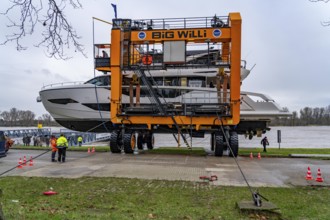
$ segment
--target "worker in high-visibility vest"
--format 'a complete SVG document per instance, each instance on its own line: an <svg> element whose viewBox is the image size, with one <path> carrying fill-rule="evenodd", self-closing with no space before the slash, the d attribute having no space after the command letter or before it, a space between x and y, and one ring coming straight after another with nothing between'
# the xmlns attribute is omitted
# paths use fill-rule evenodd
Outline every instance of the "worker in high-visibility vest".
<svg viewBox="0 0 330 220"><path fill-rule="evenodd" d="M53 134L50 139L50 143L52 151L51 157L51 161L54 162L56 162L55 158L56 154L57 150L58 152L57 145L57 140L55 136Z"/></svg>
<svg viewBox="0 0 330 220"><path fill-rule="evenodd" d="M66 150L68 146L68 142L65 136L63 135L65 134L61 134L59 138L58 137L57 141L56 145L57 143L58 153L58 162L63 162L63 163L65 162L66 154Z"/></svg>
<svg viewBox="0 0 330 220"><path fill-rule="evenodd" d="M78 144L81 148L83 140L82 136L80 136L77 138Z"/></svg>

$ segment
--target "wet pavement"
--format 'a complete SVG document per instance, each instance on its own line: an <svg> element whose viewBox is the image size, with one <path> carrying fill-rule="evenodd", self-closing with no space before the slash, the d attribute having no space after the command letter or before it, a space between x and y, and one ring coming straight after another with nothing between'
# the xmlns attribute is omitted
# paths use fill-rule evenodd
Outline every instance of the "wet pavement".
<svg viewBox="0 0 330 220"><path fill-rule="evenodd" d="M197 181L201 181L200 176L208 176L217 175L218 180L211 182L209 184L228 186L246 186L244 179L233 158L225 156L220 158L212 156L163 155L157 154L140 153L137 155L114 154L107 152L101 153L73 152L69 151L67 154L67 159L66 163L50 162L50 152L47 153L37 158L33 161L33 166L29 166L29 162L21 169L17 168L3 175L22 176L77 178L85 176L106 177L118 177L148 179ZM322 160L303 158L271 158L251 159L248 157L238 157L237 160L240 165L245 176L251 186L258 187L262 186L277 187L303 186L310 185L317 185L330 186L330 165L329 160ZM43 153L43 151L31 150L17 150L11 149L7 157L0 159L0 174L16 166L21 158L25 157L30 160L30 156L35 157ZM317 176L317 169L320 168L322 177L325 181L321 183L311 180L304 180L309 166L310 166L314 180Z"/></svg>

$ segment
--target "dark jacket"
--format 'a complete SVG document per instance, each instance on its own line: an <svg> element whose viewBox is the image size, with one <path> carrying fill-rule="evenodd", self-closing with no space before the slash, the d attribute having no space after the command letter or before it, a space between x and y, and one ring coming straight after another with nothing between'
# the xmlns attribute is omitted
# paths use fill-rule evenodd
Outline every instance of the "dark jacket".
<svg viewBox="0 0 330 220"><path fill-rule="evenodd" d="M267 137L266 137L261 140L261 144L265 146L265 145L269 145L269 143Z"/></svg>

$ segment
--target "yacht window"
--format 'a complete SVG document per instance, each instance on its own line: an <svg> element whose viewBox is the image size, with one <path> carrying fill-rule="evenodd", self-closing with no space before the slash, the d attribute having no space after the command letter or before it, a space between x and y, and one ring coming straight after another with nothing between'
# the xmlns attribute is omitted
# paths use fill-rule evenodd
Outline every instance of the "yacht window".
<svg viewBox="0 0 330 220"><path fill-rule="evenodd" d="M110 111L110 107L109 103L104 104L100 103L99 104L91 103L82 103L82 105L83 105L90 108L94 110L103 111Z"/></svg>
<svg viewBox="0 0 330 220"><path fill-rule="evenodd" d="M96 84L98 82L98 78L94 78L84 83L85 84Z"/></svg>
<svg viewBox="0 0 330 220"><path fill-rule="evenodd" d="M166 86L179 86L179 78L177 77L167 77L166 79L165 77L164 84Z"/></svg>
<svg viewBox="0 0 330 220"><path fill-rule="evenodd" d="M206 87L205 84L205 77L189 77L188 80L188 87Z"/></svg>
<svg viewBox="0 0 330 220"><path fill-rule="evenodd" d="M66 98L67 99L63 98L65 99L49 99L48 101L52 103L58 104L62 104L65 105L63 104L74 103L78 103L78 102L72 99Z"/></svg>
<svg viewBox="0 0 330 220"><path fill-rule="evenodd" d="M163 77L154 77L154 80L158 86L163 86Z"/></svg>
<svg viewBox="0 0 330 220"><path fill-rule="evenodd" d="M172 81L172 86L179 86L179 79L177 78L173 78Z"/></svg>
<svg viewBox="0 0 330 220"><path fill-rule="evenodd" d="M202 80L189 80L188 86L191 87L202 87L202 83L203 85Z"/></svg>
<svg viewBox="0 0 330 220"><path fill-rule="evenodd" d="M110 85L110 77L108 76L106 77L104 77L104 86Z"/></svg>
<svg viewBox="0 0 330 220"><path fill-rule="evenodd" d="M173 88L174 89L159 89L157 90L157 94L164 98L175 98L180 95L181 95L181 90Z"/></svg>
<svg viewBox="0 0 330 220"><path fill-rule="evenodd" d="M90 80L84 83L87 84L93 84L99 86L106 86L110 85L110 77L108 76L100 76L102 77L97 77Z"/></svg>
<svg viewBox="0 0 330 220"><path fill-rule="evenodd" d="M164 80L164 85L166 86L170 86L171 84L171 80L167 79Z"/></svg>

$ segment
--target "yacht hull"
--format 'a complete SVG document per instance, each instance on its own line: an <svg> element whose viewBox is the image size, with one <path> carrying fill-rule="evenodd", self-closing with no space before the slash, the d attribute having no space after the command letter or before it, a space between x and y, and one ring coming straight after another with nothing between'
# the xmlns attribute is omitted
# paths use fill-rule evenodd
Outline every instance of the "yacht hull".
<svg viewBox="0 0 330 220"><path fill-rule="evenodd" d="M73 130L85 132L101 132L99 133L109 132L115 129L110 120L110 102L111 92L109 86L100 86L81 84L83 85L53 87L41 90L40 95L41 100L45 108L58 123L64 127ZM246 92L241 92L241 120L236 130L241 134L245 133L249 130L261 130L265 131L268 127L269 122L276 117L289 116L290 114L281 110L281 109L272 99L265 95L256 93ZM193 101L190 97L194 97L195 102L203 104L217 101L215 88L205 88L201 89L195 88L186 88L188 92L174 98L167 98L166 103L188 103ZM141 97L141 104L150 105L150 100L146 97ZM123 104L129 105L129 97L123 94ZM261 101L257 101L251 97L256 97ZM163 132L160 128L157 132Z"/></svg>

